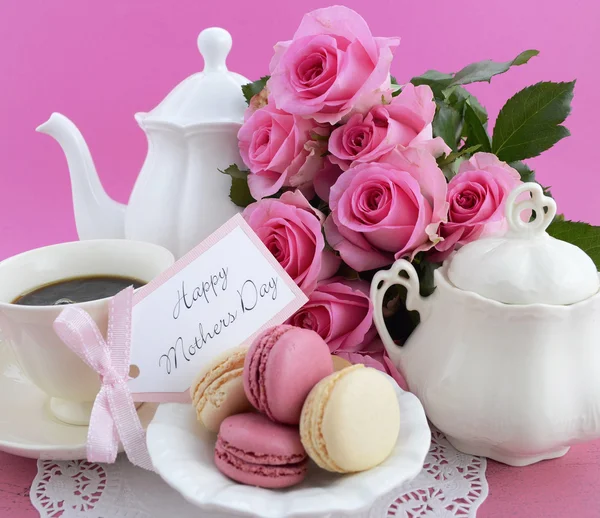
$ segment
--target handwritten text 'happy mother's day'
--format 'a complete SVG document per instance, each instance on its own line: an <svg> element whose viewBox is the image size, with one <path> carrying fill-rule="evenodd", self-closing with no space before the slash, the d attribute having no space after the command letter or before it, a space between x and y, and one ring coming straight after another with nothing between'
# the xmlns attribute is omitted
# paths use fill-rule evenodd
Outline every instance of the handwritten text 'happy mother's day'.
<svg viewBox="0 0 600 518"><path fill-rule="evenodd" d="M258 307L263 300L276 300L278 295L278 283L280 279L274 276L263 282L258 282L252 279L247 279L237 286L230 286L229 277L229 267L223 267L208 278L195 285L182 281L177 293L176 302L173 308L172 316L175 320L179 319L183 312L194 311L202 315L202 306L214 304L222 304L226 301L232 304L230 308L223 308L222 316L216 321L207 323L199 320L197 331L192 339L186 340L180 335L175 342L159 359L159 367L164 367L168 375L178 368L178 363L183 360L189 362L196 353L209 343ZM232 288L237 294L234 298L225 296Z"/></svg>

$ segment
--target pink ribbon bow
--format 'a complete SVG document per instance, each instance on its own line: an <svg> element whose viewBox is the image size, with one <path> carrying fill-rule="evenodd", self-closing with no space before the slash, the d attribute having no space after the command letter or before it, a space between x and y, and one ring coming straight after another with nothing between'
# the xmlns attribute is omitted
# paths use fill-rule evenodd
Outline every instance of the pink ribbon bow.
<svg viewBox="0 0 600 518"><path fill-rule="evenodd" d="M129 378L130 358L132 301L133 288L129 287L117 294L109 303L109 313L107 341L104 340L96 324L87 312L75 306L69 306L63 310L54 323L55 331L62 341L101 377L101 388L95 400L91 415L87 441L87 459L91 462L114 463L116 458L120 438L130 462L138 466L152 471L153 467L146 445L145 432L139 420L133 400L127 384Z"/></svg>

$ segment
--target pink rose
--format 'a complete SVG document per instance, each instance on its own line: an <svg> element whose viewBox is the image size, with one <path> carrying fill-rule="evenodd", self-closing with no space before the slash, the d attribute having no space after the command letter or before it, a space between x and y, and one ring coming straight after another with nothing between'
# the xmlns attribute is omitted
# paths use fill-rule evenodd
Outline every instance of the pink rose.
<svg viewBox="0 0 600 518"><path fill-rule="evenodd" d="M440 225L440 236L444 239L436 245L436 249L443 254L436 256L441 260L457 247L485 236L505 233L507 229L504 211L506 197L521 182L519 173L507 164L499 160L494 154L477 152L469 161L463 162L459 168L459 173L449 182L447 198L449 205L448 220Z"/></svg>
<svg viewBox="0 0 600 518"><path fill-rule="evenodd" d="M330 160L332 155L324 156L323 167L315 176L314 181L314 188L318 197L328 203L329 201L329 196L331 188L336 182L343 171L337 164L333 164Z"/></svg>
<svg viewBox="0 0 600 518"><path fill-rule="evenodd" d="M290 113L311 117L320 122L336 123L357 106L372 104L381 94L374 93L380 88L387 89L389 85L389 71L394 49L400 44L398 38L374 38L364 19L351 9L340 5L316 10L305 15L292 40L278 43L275 47L275 54L270 64L271 75L268 86L277 107Z"/></svg>
<svg viewBox="0 0 600 518"><path fill-rule="evenodd" d="M391 376L402 389L409 392L409 389L407 383L402 375L397 369L384 350L368 354L355 353L340 351L334 354L348 361L353 364L363 364L367 367L374 368Z"/></svg>
<svg viewBox="0 0 600 518"><path fill-rule="evenodd" d="M316 288L310 295L307 303L289 319L288 323L295 326L310 329L318 333L328 345L331 352L340 351L360 351L364 344L372 341L376 333L373 323L373 308L369 294L369 283L361 280L352 281L339 278L319 282Z"/></svg>
<svg viewBox="0 0 600 518"><path fill-rule="evenodd" d="M342 174L331 189L329 203L332 212L325 223L325 230L328 242L338 252L346 263L357 271L371 270L391 264L395 258L413 257L417 252L431 248L438 240L437 232L440 222L445 220L447 211L446 194L447 184L444 176L432 155L421 149L408 149L402 152L396 149L384 157L385 163L365 163L349 169Z"/></svg>
<svg viewBox="0 0 600 518"><path fill-rule="evenodd" d="M424 85L416 87L409 83L403 87L401 94L393 98L390 104L380 104L375 106L365 115L359 113L352 115L345 124L335 129L330 136L328 148L331 154L330 160L345 170L358 163L375 161L398 146L402 149L409 147L423 147L435 156L450 153L450 149L440 137L432 138L432 123L436 108L431 87Z"/></svg>
<svg viewBox="0 0 600 518"><path fill-rule="evenodd" d="M241 214L274 256L296 283L306 294L310 294L315 288L319 280L328 278L335 274L341 261L330 251L326 250L322 230L323 214L311 207L300 191L284 193L280 199L264 199L250 205Z"/></svg>
<svg viewBox="0 0 600 518"><path fill-rule="evenodd" d="M313 134L324 132L323 128L311 120L289 114L275 108L272 102L255 111L247 111L248 118L238 132L238 143L241 156L251 172L248 178L248 184L252 195L256 200L274 194L284 187L299 188L311 196L312 181L315 175L323 166L324 143L312 139Z"/></svg>

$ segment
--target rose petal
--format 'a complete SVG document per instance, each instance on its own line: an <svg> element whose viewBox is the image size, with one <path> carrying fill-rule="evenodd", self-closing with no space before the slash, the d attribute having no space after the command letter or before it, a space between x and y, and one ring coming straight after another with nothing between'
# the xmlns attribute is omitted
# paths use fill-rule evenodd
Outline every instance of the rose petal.
<svg viewBox="0 0 600 518"><path fill-rule="evenodd" d="M375 269L390 265L393 261L393 257L376 249L359 233L340 226L336 223L334 215L330 215L326 220L324 228L328 243L336 250L338 251L343 261L349 266L359 272Z"/></svg>
<svg viewBox="0 0 600 518"><path fill-rule="evenodd" d="M331 162L331 156L325 158L322 169L316 174L314 181L314 187L317 195L327 203L329 200L329 195L331 187L335 184L342 172L342 169L337 165Z"/></svg>

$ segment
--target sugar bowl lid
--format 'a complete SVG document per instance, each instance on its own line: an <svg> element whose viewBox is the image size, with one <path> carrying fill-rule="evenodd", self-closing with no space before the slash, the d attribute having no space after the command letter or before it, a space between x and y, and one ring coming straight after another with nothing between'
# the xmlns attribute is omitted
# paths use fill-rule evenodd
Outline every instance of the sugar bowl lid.
<svg viewBox="0 0 600 518"><path fill-rule="evenodd" d="M232 47L232 39L230 33L221 28L213 27L202 30L197 40L199 50L204 60L204 70L190 76L173 89L161 103L150 112L137 117L141 121L164 122L184 126L208 122L229 122L242 123L244 112L247 107L242 93L241 86L250 82L247 78L228 70L226 64L226 59Z"/></svg>
<svg viewBox="0 0 600 518"><path fill-rule="evenodd" d="M475 292L484 297L508 304L528 304L539 303L555 305L573 304L589 298L600 290L600 280L594 263L586 253L575 245L551 237L546 231L556 213L556 204L553 199L544 195L541 187L535 183L524 183L509 194L506 204L506 218L510 228L505 236L484 238L465 245L451 258L447 271L448 280L456 287L465 290ZM526 211L533 211L534 218L528 222L523 220L521 214ZM531 194L525 200L526 193Z"/></svg>

